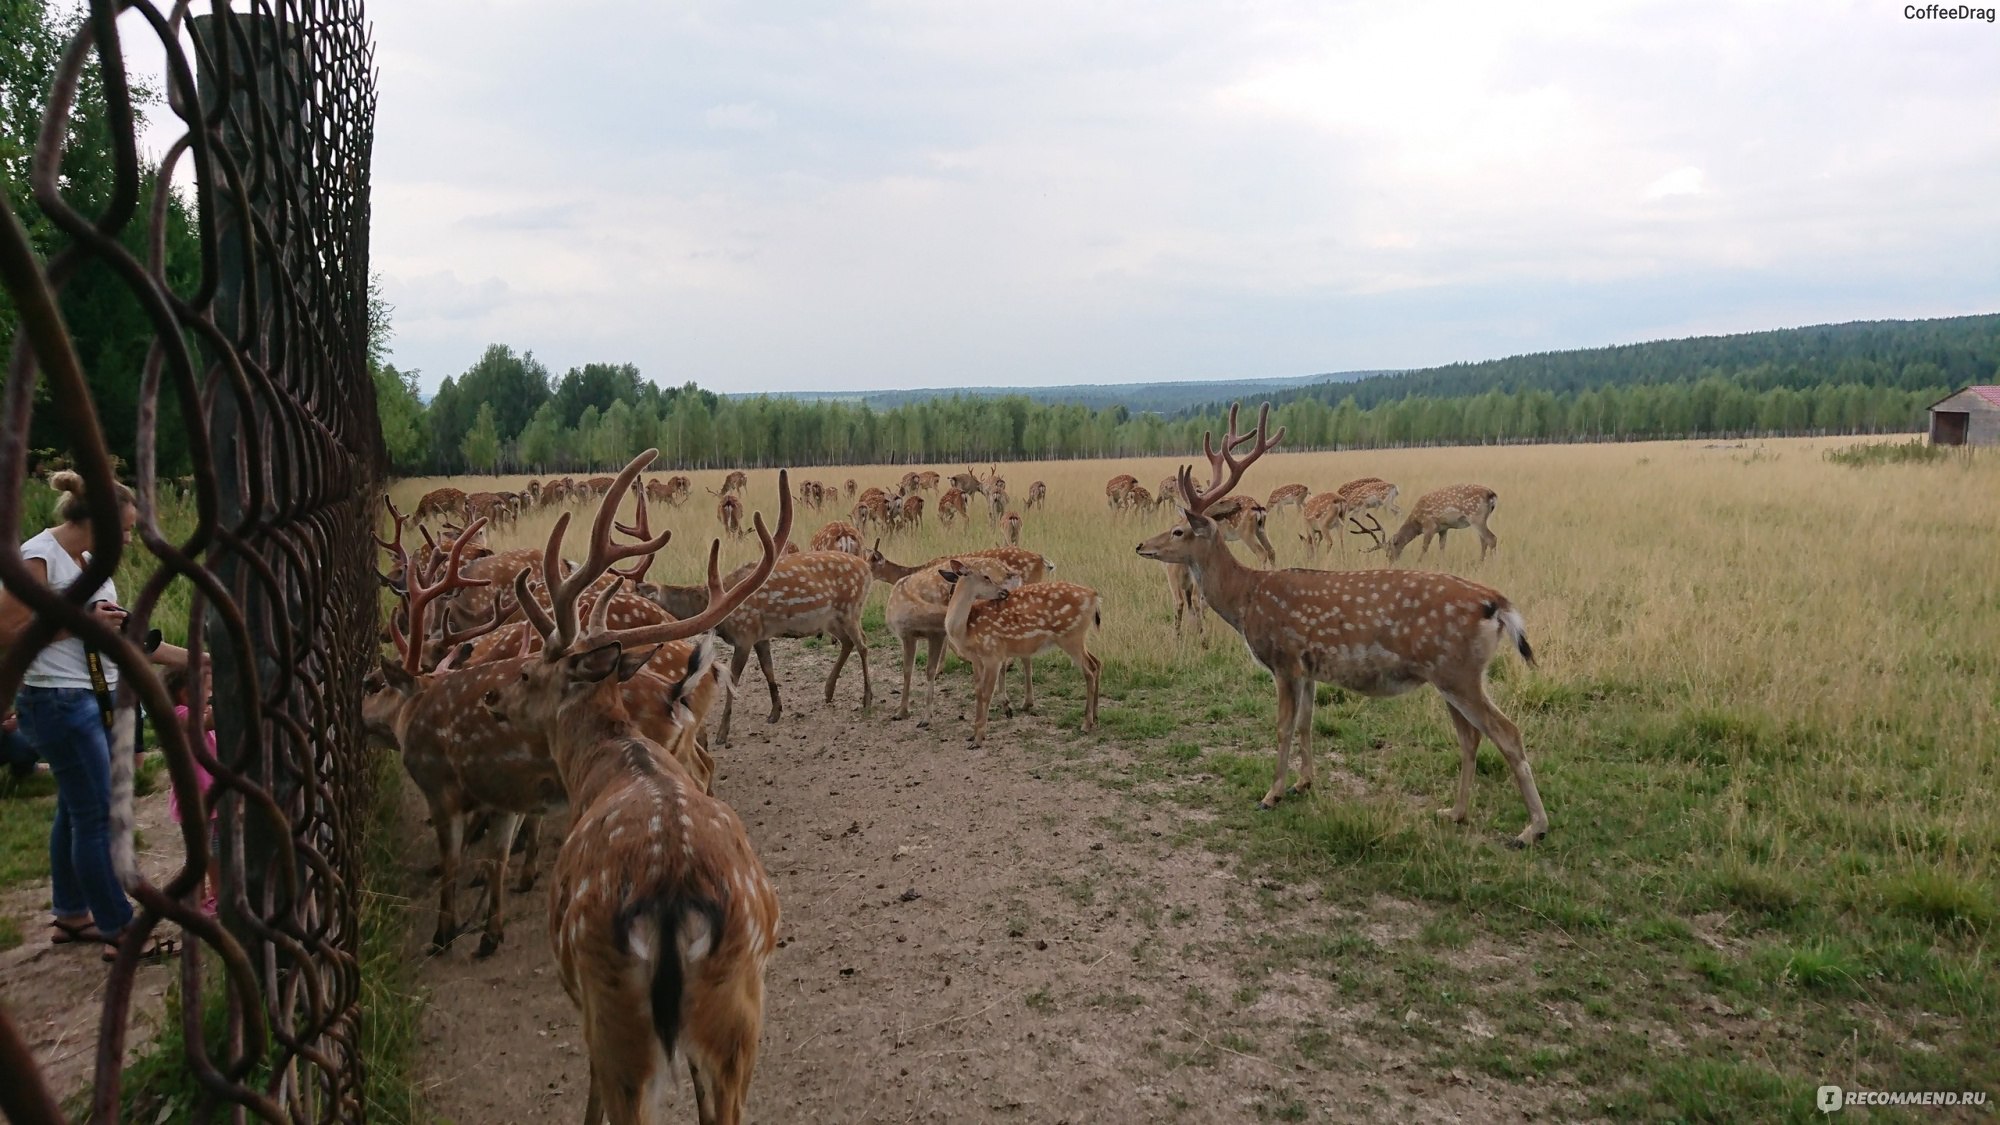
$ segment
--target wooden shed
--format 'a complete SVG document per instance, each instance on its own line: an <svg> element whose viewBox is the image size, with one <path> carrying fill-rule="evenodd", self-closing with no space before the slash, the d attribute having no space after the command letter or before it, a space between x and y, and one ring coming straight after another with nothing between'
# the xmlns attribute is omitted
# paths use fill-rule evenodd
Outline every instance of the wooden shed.
<svg viewBox="0 0 2000 1125"><path fill-rule="evenodd" d="M1929 438L1932 445L2000 446L2000 386L1968 386L1929 407Z"/></svg>

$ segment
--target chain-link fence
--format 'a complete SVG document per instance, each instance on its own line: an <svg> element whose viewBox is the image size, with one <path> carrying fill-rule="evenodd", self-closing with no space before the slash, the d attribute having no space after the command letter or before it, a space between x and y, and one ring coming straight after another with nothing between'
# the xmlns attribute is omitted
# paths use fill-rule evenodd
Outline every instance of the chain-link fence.
<svg viewBox="0 0 2000 1125"><path fill-rule="evenodd" d="M368 180L375 90L371 39L356 0L255 0L194 17L187 6L95 0L57 63L30 172L34 209L58 230L57 248L43 260L11 205L0 224L0 280L18 315L0 420L0 581L35 611L34 622L0 662L0 697L11 696L35 650L60 631L76 634L119 666L121 700L161 717L174 714L140 639L182 611L191 663L213 669L217 748L210 762L221 854L212 856L202 818L186 816L178 843L187 861L160 884L122 871L139 912L107 973L90 1116L118 1120L134 982L144 939L165 921L189 935L178 962L186 1068L205 1092L205 1116L288 1121L361 1120L356 837L367 785L359 710L362 675L375 654L376 582L371 548L381 444L368 361ZM132 469L148 571L122 635L101 626L81 604L121 562L116 474L96 370L85 369L63 316L64 290L85 270L107 270L153 330L139 379ZM33 582L13 534L28 487L31 416L51 410L59 419L68 459L85 480L96 541L83 576L63 591ZM0 1107L17 1123L66 1120L0 996ZM127 51L134 59L164 49L164 109L178 132L161 155L141 152ZM163 413L186 431L194 529L170 537L159 516L170 489L159 467ZM206 744L170 719L156 724L171 783L185 808L200 808L195 765ZM64 163L86 155L111 162L110 198L87 208L72 198ZM176 279L165 265L174 208L191 206L200 268ZM101 97L107 152L79 153L78 98ZM216 917L198 907L208 864L220 864L222 900Z"/></svg>

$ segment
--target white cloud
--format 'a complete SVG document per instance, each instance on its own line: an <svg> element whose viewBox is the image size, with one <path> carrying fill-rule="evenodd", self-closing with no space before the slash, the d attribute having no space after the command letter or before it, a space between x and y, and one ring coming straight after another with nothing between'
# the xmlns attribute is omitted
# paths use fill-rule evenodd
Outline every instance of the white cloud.
<svg viewBox="0 0 2000 1125"><path fill-rule="evenodd" d="M1648 185L1644 193L1646 199L1655 200L1675 196L1703 194L1706 190L1705 174L1701 169L1691 166L1682 166L1662 176Z"/></svg>
<svg viewBox="0 0 2000 1125"><path fill-rule="evenodd" d="M706 112L704 118L709 127L720 130L759 131L769 128L776 123L776 115L768 109L754 102L711 106Z"/></svg>

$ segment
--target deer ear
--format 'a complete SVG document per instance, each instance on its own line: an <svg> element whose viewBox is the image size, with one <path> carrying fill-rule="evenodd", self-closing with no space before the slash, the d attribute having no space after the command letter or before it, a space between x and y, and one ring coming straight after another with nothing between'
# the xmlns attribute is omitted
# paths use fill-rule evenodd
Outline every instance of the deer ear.
<svg viewBox="0 0 2000 1125"><path fill-rule="evenodd" d="M641 652L634 651L625 653L620 659L617 671L617 678L620 683L628 682L646 667L660 646L656 645Z"/></svg>
<svg viewBox="0 0 2000 1125"><path fill-rule="evenodd" d="M1014 590L1019 589L1022 585L1022 578L1019 573L1009 572L1006 579L1002 584L1002 588L1008 590Z"/></svg>
<svg viewBox="0 0 2000 1125"><path fill-rule="evenodd" d="M398 663L383 655L380 659L380 668L387 686L405 697L413 696L417 690L417 684L414 676Z"/></svg>
<svg viewBox="0 0 2000 1125"><path fill-rule="evenodd" d="M959 576L954 570L947 568L941 568L938 573L948 584L955 583Z"/></svg>
<svg viewBox="0 0 2000 1125"><path fill-rule="evenodd" d="M623 659L623 648L615 641L581 653L573 654L565 658L567 677L572 686L598 683L620 670Z"/></svg>

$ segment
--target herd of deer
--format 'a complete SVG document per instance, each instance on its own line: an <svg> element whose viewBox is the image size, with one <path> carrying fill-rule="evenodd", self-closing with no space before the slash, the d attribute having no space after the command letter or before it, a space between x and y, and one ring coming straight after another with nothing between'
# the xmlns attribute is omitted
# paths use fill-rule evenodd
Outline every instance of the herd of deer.
<svg viewBox="0 0 2000 1125"><path fill-rule="evenodd" d="M901 565L862 543L861 525L883 520L886 503L855 504L854 521L827 524L803 552L791 541L795 501L821 507L833 486L808 481L795 493L781 470L776 531L753 516L759 558L724 575L714 540L703 585L651 584L645 575L672 532L652 533L648 503L683 503L686 479L633 487L657 451L646 451L611 478L528 489L597 499L583 562L562 557L571 513L563 512L541 550L488 551L479 540L495 509L422 500L415 515L459 514L466 525L411 552L403 542L409 519L392 507L386 583L398 600L385 633L398 655L383 658L362 712L370 736L397 748L427 802L440 847L442 883L434 951L459 936L455 890L469 819L484 812L496 822L480 955L502 943L508 857L516 835L528 832L517 894L533 883L540 817L567 804L571 822L554 863L548 926L561 980L582 1015L591 1071L586 1125L660 1119L678 1058L686 1060L701 1122L740 1122L759 1040L765 964L780 939L778 898L739 817L714 792L713 746L727 743L734 688L754 652L770 689L772 722L782 711L769 642L780 637L831 636L841 647L824 689L828 703L850 653L861 662L863 708L873 701L860 613L874 580L890 586L885 623L903 645L903 690L895 719L909 717L916 646L926 644L926 727L946 647L972 666L976 696L969 739L979 745L1007 665L1022 662L1025 706L1032 707L1032 658L1062 648L1085 676L1084 730L1095 725L1101 663L1086 643L1103 612L1096 590L1050 578L1051 560L1013 544ZM1513 844L1538 841L1549 826L1516 728L1485 695L1485 670L1505 643L1533 662L1521 615L1497 590L1450 574L1405 570L1331 571L1242 567L1225 544L1236 538L1269 560L1264 518L1281 504L1299 504L1309 518L1308 547L1378 506L1395 513L1395 486L1369 479L1309 498L1303 485L1280 488L1265 505L1232 493L1246 469L1284 438L1268 432L1268 405L1253 432L1239 435L1234 408L1219 451L1204 438L1210 480L1199 489L1187 467L1158 490L1180 506L1174 526L1138 544L1137 555L1168 564L1178 604L1210 606L1273 675L1278 695L1278 767L1263 808L1315 782L1309 746L1315 683L1388 697L1430 682L1443 696L1462 751L1457 801L1440 816L1465 821L1480 739L1492 739L1509 765L1531 818ZM1492 491L1469 486L1424 496L1395 537L1373 536L1394 556L1416 535L1475 525L1488 549ZM1006 511L1006 482L966 471L939 500L982 494L995 514ZM1159 502L1127 475L1106 489L1114 507L1149 507ZM942 483L934 473L906 474L903 503ZM744 484L735 473L719 496L739 497ZM712 742L706 728L719 702L722 719ZM629 492L634 522L615 518ZM1295 744L1300 780L1286 787Z"/></svg>

